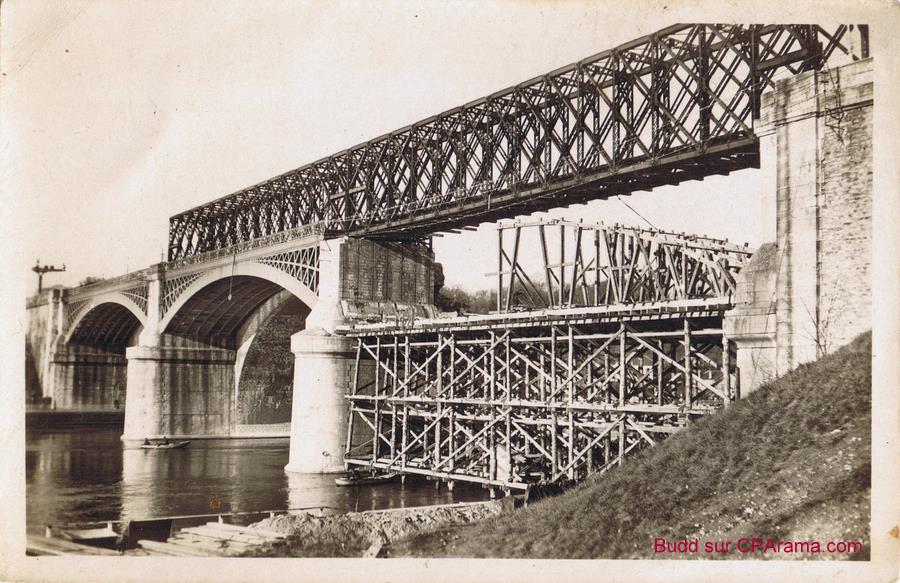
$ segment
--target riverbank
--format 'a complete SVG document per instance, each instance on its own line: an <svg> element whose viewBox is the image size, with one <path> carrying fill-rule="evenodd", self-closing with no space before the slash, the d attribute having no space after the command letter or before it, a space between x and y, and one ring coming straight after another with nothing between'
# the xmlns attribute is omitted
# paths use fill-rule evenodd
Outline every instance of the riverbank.
<svg viewBox="0 0 900 583"><path fill-rule="evenodd" d="M284 541L264 543L239 555L246 557L342 557L379 556L379 548L401 539L438 528L468 524L499 515L501 511L501 502L489 501L346 513L333 516L318 516L312 513L278 515L253 524L247 528L285 535Z"/></svg>
<svg viewBox="0 0 900 583"><path fill-rule="evenodd" d="M661 559L686 558L767 559L869 559L871 470L871 336L870 332L823 359L801 367L766 385L721 412L701 420L602 477L589 480L569 492L467 527L444 526L397 542L387 550L387 557L441 557ZM739 545L748 538L777 542L816 542L822 547L780 545L776 551ZM827 549L829 542L861 542L861 548ZM707 552L705 542L730 542L727 550ZM680 541L700 543L669 552ZM657 539L664 539L661 552L656 546Z"/></svg>

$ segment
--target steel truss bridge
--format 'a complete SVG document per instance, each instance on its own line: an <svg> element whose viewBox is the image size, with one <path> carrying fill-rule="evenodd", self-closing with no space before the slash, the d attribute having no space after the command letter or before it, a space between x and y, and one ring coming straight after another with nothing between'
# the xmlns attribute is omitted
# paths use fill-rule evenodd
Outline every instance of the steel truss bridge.
<svg viewBox="0 0 900 583"><path fill-rule="evenodd" d="M868 56L868 29L864 26L678 24L346 150L170 218L168 260L177 260L321 222L330 233L402 238L415 237L547 209L758 166L758 143L752 127L759 111L761 93L772 86L777 78Z"/></svg>
<svg viewBox="0 0 900 583"><path fill-rule="evenodd" d="M498 313L351 326L341 331L358 339L355 373L348 399L350 406L345 463L418 474L449 481L464 480L507 489L526 489L534 484L579 479L622 463L626 455L651 445L685 425L692 417L707 414L739 397L733 345L723 334L721 323L724 312L732 307L736 273L749 259L751 250L714 239L615 225L591 225L562 221L503 224L498 228ZM520 259L538 256L544 285L535 282ZM503 232L512 231L512 248L504 248ZM548 230L557 244L549 245Z"/></svg>

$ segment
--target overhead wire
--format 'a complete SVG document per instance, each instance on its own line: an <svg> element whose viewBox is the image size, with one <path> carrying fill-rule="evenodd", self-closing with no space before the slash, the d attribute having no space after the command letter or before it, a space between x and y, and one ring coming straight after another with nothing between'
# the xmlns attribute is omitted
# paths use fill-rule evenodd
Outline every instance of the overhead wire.
<svg viewBox="0 0 900 583"><path fill-rule="evenodd" d="M621 195L617 195L617 199L635 214L647 223L650 227L654 229L659 230L654 224L641 214L630 205L622 199Z"/></svg>

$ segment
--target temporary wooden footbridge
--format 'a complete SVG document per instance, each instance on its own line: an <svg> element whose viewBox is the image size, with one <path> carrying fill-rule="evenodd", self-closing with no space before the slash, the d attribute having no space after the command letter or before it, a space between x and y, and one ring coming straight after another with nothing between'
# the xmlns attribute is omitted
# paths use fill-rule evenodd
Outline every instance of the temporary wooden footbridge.
<svg viewBox="0 0 900 583"><path fill-rule="evenodd" d="M534 485L573 480L622 464L625 458L685 426L693 418L710 413L740 397L733 344L722 331L722 314L733 306L735 275L751 256L751 249L712 238L618 225L589 224L560 220L502 223L498 231L495 313L358 324L340 330L358 340L355 373L349 394L346 464L423 475L450 482L461 480L509 490L525 490Z"/></svg>

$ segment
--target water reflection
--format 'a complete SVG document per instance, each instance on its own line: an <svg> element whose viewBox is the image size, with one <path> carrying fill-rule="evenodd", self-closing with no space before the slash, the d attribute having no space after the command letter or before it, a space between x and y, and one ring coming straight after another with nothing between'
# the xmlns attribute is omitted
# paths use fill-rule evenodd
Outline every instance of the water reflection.
<svg viewBox="0 0 900 583"><path fill-rule="evenodd" d="M236 512L256 510L286 508L287 500L286 478L283 469L288 457L287 440L197 440L185 449L162 450L124 449L123 454L123 519L128 519L216 512Z"/></svg>
<svg viewBox="0 0 900 583"><path fill-rule="evenodd" d="M75 428L53 431L29 432L27 436L26 463L27 494L26 507L28 527L31 532L41 531L46 524L65 524L221 512L238 512L327 506L344 510L390 508L486 499L486 492L479 487L459 483L453 493L422 479L409 479L405 485L398 483L359 488L335 487L332 476L285 474L283 469L288 460L288 440L194 440L188 448L160 451L122 448L120 428Z"/></svg>
<svg viewBox="0 0 900 583"><path fill-rule="evenodd" d="M118 432L107 429L89 433L71 431L40 433L28 432L26 444L26 513L29 530L42 529L45 524L59 524L72 516L88 522L114 520L120 516L122 500L121 485L122 462Z"/></svg>

